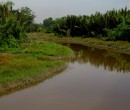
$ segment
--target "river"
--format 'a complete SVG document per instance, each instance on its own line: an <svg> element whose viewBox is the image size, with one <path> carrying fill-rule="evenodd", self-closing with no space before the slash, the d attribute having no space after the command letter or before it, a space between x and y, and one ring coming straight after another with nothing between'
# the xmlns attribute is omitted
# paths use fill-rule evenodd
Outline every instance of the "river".
<svg viewBox="0 0 130 110"><path fill-rule="evenodd" d="M118 53L111 51L100 49L99 49L92 47L87 47L79 45L74 44L70 44L67 46L69 46L75 51L75 55L77 56L81 56L81 58L73 60L69 62L68 61L68 66L64 71L57 75L35 86L15 92L11 94L1 97L0 98L0 110L130 110L130 56L125 54Z"/></svg>

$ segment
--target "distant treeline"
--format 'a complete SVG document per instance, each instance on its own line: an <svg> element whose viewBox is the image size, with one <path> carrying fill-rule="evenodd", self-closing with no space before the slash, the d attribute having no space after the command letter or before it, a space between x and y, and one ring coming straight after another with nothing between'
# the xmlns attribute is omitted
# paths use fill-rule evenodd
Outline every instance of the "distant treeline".
<svg viewBox="0 0 130 110"><path fill-rule="evenodd" d="M117 10L114 9L103 14L99 12L96 12L96 13L89 16L84 15L82 16L69 15L61 18L54 19L50 17L44 20L43 19L43 24L38 24L34 22L35 15L34 14L31 9L27 7L23 7L19 9L13 9L14 3L10 1L6 1L8 2L0 3L0 48L3 47L18 47L21 42L26 39L26 33L29 32L39 32L39 31L43 32L54 33L59 36L65 36L78 37L78 36L87 38L88 37L95 37L102 38L105 40L111 40L115 41L117 40L130 41L130 10L127 9L127 7Z"/></svg>
<svg viewBox="0 0 130 110"><path fill-rule="evenodd" d="M84 15L82 16L69 15L64 17L55 19L51 18L51 17L44 20L43 19L43 24L45 28L45 32L52 32L56 34L56 35L65 36L70 36L75 37L82 36L86 38L89 37L98 37L102 38L106 40L110 40L115 41L117 40L130 41L130 10L127 9L127 7L123 8L125 9L116 10L114 9L103 14L99 12L96 12L96 13L89 16Z"/></svg>

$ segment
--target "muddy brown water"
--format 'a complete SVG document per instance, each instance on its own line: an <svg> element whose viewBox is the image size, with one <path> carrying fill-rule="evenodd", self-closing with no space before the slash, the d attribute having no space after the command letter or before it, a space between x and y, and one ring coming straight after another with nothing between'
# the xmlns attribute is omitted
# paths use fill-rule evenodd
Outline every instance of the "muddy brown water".
<svg viewBox="0 0 130 110"><path fill-rule="evenodd" d="M1 97L0 98L0 110L130 110L130 56L128 55L117 53L110 51L99 49L97 49L93 47L87 47L79 45L73 45L75 44L71 45L67 45L69 46L75 51L75 55L77 56L81 56L81 58L68 62L68 66L66 70L65 70L59 74L37 85L8 95Z"/></svg>

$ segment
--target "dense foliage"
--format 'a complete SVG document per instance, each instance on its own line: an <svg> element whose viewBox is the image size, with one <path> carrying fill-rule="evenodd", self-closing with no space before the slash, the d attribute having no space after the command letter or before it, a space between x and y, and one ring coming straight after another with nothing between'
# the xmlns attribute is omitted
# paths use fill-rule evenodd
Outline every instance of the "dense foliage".
<svg viewBox="0 0 130 110"><path fill-rule="evenodd" d="M34 19L35 16L33 14L31 10L27 7L23 7L20 9L16 9L18 10L13 9L13 7L14 3L10 1L9 1L5 3L0 3L0 46L3 47L17 47L22 40L25 39L26 35L25 32L27 32L31 30L31 25L33 25Z"/></svg>
<svg viewBox="0 0 130 110"><path fill-rule="evenodd" d="M25 39L26 37L26 32L40 32L55 33L56 35L65 36L71 36L73 37L77 36L90 37L98 37L102 38L106 40L111 40L115 41L117 40L130 41L130 10L128 10L126 6L123 10L123 8L119 10L114 10L114 9L103 14L99 12L96 12L96 13L89 16L84 15L82 16L69 15L61 18L54 19L50 17L44 20L43 19L43 24L40 24L34 23L34 20L35 16L31 9L27 7L23 7L20 9L13 9L14 3L10 1L8 1L4 3L0 3L0 47L18 47L19 43Z"/></svg>
<svg viewBox="0 0 130 110"><path fill-rule="evenodd" d="M53 32L58 35L66 36L70 36L74 37L76 36L93 37L104 37L108 40L126 40L130 41L130 10L127 9L127 7L123 8L125 9L116 10L114 9L103 14L99 12L96 12L96 13L89 16L83 15L85 16L80 16L70 15L60 18L55 19L49 18L44 20L43 23L44 27L46 27L47 32Z"/></svg>

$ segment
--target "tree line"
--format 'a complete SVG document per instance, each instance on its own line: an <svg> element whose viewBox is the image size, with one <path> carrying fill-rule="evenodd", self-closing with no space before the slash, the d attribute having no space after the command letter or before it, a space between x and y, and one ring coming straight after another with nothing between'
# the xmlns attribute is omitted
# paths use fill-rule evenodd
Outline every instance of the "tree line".
<svg viewBox="0 0 130 110"><path fill-rule="evenodd" d="M126 9L128 8L126 7L119 10L115 10L115 9L108 11L107 12L103 14L99 12L96 12L96 13L89 16L85 15L81 16L70 15L63 17L55 19L54 19L50 17L44 20L43 19L43 24L45 28L45 32L52 32L56 34L56 35L65 36L77 37L80 36L87 38L88 37L98 37L102 38L106 40L110 40L115 41L117 40L130 41L130 10Z"/></svg>
<svg viewBox="0 0 130 110"><path fill-rule="evenodd" d="M90 37L103 38L104 40L117 41L117 40L130 41L130 10L127 9L127 7L123 8L119 10L115 10L115 9L108 11L105 13L96 12L96 13L89 16L88 15L84 15L80 16L70 15L59 18L54 19L50 17L46 19L43 20L43 24L38 24L34 22L35 15L34 14L31 9L27 7L23 7L19 9L13 9L14 3L10 1L6 1L8 2L1 2L0 5L0 47L18 47L20 43L24 41L27 37L26 33L31 32L36 32L43 31L49 33L54 33L58 36L65 37L65 36L78 37L83 37L85 38Z"/></svg>
<svg viewBox="0 0 130 110"><path fill-rule="evenodd" d="M6 1L8 2L2 3L4 2L0 3L0 46L7 47L5 46L10 47L17 47L21 41L25 39L26 37L26 32L31 32L29 31L36 30L32 28L36 27L34 23L34 20L35 16L32 11L32 10L27 7L23 7L20 9L13 9L14 3L10 1Z"/></svg>

